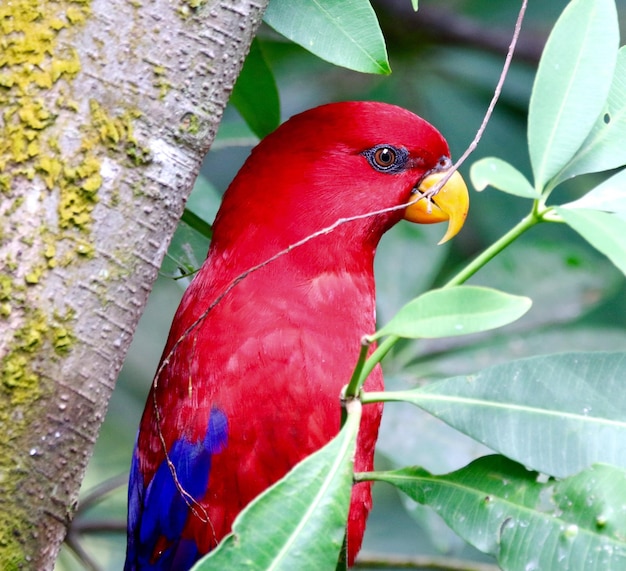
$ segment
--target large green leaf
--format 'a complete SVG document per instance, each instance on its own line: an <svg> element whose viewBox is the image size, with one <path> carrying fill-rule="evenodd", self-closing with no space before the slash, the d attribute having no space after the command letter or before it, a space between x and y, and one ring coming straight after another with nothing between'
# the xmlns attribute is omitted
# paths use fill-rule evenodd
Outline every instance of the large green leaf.
<svg viewBox="0 0 626 571"><path fill-rule="evenodd" d="M511 295L497 290L476 286L456 286L456 287L436 289L425 293L406 304L387 324L374 334L374 340L386 335L393 335L406 338L436 338L470 334L500 327L514 321L527 312L533 302L527 297Z"/></svg>
<svg viewBox="0 0 626 571"><path fill-rule="evenodd" d="M446 351L435 352L439 348L435 342L428 353L420 353L416 350L412 352L407 348L399 351L398 358L395 354L386 360L386 370L396 370L398 376L405 380L405 384L400 389L415 386L415 380L424 381L432 381L463 374L468 371L476 371L484 368L516 359L527 358L550 353L581 351L620 351L626 348L626 330L618 323L614 326L564 324L539 327L531 322L528 329L499 331L480 339L462 345L450 346L447 342L442 348ZM385 412L386 417L392 416L395 407L388 407ZM397 369L412 357L414 360L399 370Z"/></svg>
<svg viewBox="0 0 626 571"><path fill-rule="evenodd" d="M525 198L535 199L540 197L539 193L535 190L523 174L510 164L498 158L492 157L486 157L474 163L470 170L470 175L472 183L477 191L481 191L490 186L502 191Z"/></svg>
<svg viewBox="0 0 626 571"><path fill-rule="evenodd" d="M358 475L359 479L381 481L394 485L416 501L431 507L462 537L482 551L494 555L503 571L623 571L626 567L626 497L626 472L612 466L596 465L566 480L542 482L537 473L500 456L486 456L451 474L436 476L420 468L408 468L395 471Z"/></svg>
<svg viewBox="0 0 626 571"><path fill-rule="evenodd" d="M570 163L559 176L560 181L581 174L609 170L626 164L626 47L622 47L618 53L616 66L606 105L580 149L572 159Z"/></svg>
<svg viewBox="0 0 626 571"><path fill-rule="evenodd" d="M229 569L263 571L292 571L296 569L335 569L343 542L351 494L355 445L361 414L361 405L356 401L349 409L348 419L337 437L319 451L301 462L281 480L253 501L236 519L233 525L233 533L225 538L216 549L193 567L193 571L205 571Z"/></svg>
<svg viewBox="0 0 626 571"><path fill-rule="evenodd" d="M619 43L617 16L614 0L573 0L566 8L554 27L544 50L539 66L530 101L528 123L528 136L530 156L535 178L535 187L540 191L564 167L580 147L600 114L606 102L613 76Z"/></svg>
<svg viewBox="0 0 626 571"><path fill-rule="evenodd" d="M366 394L365 400L406 401L418 406L489 447L536 470L555 476L570 475L595 462L604 462L626 467L626 392L623 387L626 376L626 352L613 353L569 353L536 357L497 365L472 376L465 375L434 382L416 390Z"/></svg>
<svg viewBox="0 0 626 571"><path fill-rule="evenodd" d="M389 74L390 70L383 36L375 14L368 0L344 0L340 2L333 0L271 0L263 19L277 31L321 58L337 65L361 72L379 74Z"/></svg>
<svg viewBox="0 0 626 571"><path fill-rule="evenodd" d="M389 366L384 369L386 390L390 391L414 388L416 378L422 385L426 379L431 381L486 367L486 363L493 365L524 357L530 357L545 353L547 347L551 352L578 351L623 351L626 346L626 330L620 327L584 326L533 330L523 335L495 336L460 350L450 350L401 369L395 373L388 373ZM436 473L451 471L485 453L482 445L444 423L427 412L407 403L396 402L386 407L377 444L377 453L382 453L393 462L393 468L415 465L427 466ZM391 370L397 366L394 353L384 361L387 366L391 360ZM423 434L422 438L407 438L407 434Z"/></svg>
<svg viewBox="0 0 626 571"><path fill-rule="evenodd" d="M581 208L568 208L560 207L555 209L566 223L582 236L592 245L610 259L622 272L626 275L626 220L618 214Z"/></svg>
<svg viewBox="0 0 626 571"><path fill-rule="evenodd" d="M274 77L270 68L265 59L258 39L253 39L249 53L231 95L230 101L237 109L251 129L261 139L277 128L280 122L280 104L278 91Z"/></svg>

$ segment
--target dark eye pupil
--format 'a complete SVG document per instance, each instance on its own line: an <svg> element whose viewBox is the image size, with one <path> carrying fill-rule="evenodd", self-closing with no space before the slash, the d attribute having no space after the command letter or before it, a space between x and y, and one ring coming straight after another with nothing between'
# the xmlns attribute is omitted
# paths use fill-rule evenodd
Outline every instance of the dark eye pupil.
<svg viewBox="0 0 626 571"><path fill-rule="evenodd" d="M390 145L381 144L365 150L361 153L367 160L372 168L377 171L382 173L395 174L403 171L407 165L409 158L409 153L404 147L397 147Z"/></svg>
<svg viewBox="0 0 626 571"><path fill-rule="evenodd" d="M375 153L374 158L377 164L382 167L389 167L395 162L396 156L395 152L389 148L386 147L378 149Z"/></svg>

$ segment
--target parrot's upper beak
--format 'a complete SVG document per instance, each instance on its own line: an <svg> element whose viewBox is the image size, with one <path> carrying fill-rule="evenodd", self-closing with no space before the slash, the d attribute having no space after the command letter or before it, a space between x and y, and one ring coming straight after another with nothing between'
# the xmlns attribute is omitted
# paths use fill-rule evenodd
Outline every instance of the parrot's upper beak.
<svg viewBox="0 0 626 571"><path fill-rule="evenodd" d="M425 224L449 221L448 230L438 244L443 243L455 236L462 228L469 209L469 195L467 187L461 175L455 171L444 185L434 195L430 196L429 191L448 174L448 170L430 174L423 178L418 186L414 190L413 199L420 198L406 208L404 218L409 221Z"/></svg>

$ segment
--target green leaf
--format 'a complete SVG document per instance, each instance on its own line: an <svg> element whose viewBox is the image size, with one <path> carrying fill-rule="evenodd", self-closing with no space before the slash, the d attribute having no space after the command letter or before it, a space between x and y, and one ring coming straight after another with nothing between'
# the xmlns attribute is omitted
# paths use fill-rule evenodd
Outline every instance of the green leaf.
<svg viewBox="0 0 626 571"><path fill-rule="evenodd" d="M409 402L429 412L450 425L492 449L541 472L560 477L571 475L595 462L604 462L626 468L626 392L622 389L626 374L626 352L612 353L568 353L530 358L494 366L472 376L465 375L434 382L416 390L366 394L366 402L376 400Z"/></svg>
<svg viewBox="0 0 626 571"><path fill-rule="evenodd" d="M374 340L386 335L393 335L406 338L436 338L470 334L500 327L518 319L530 308L532 301L527 297L511 295L497 290L476 286L459 286L455 287L431 290L409 302L396 314L392 320L373 335Z"/></svg>
<svg viewBox="0 0 626 571"><path fill-rule="evenodd" d="M626 164L626 45L618 51L616 66L606 105L580 149L571 160L569 164L559 176L560 181L580 174L610 170Z"/></svg>
<svg viewBox="0 0 626 571"><path fill-rule="evenodd" d="M226 537L217 548L194 566L193 571L222 570L226 569L288 571L296 569L335 569L343 543L351 494L355 446L362 408L357 400L348 406L349 413L347 421L338 436L320 450L299 463L290 473L254 500L236 519L233 525L233 533Z"/></svg>
<svg viewBox="0 0 626 571"><path fill-rule="evenodd" d="M462 537L481 551L494 555L503 571L591 571L621 571L626 568L626 519L622 516L626 509L626 472L611 466L596 465L566 480L541 482L537 474L501 456L486 456L451 474L436 476L420 468L410 468L394 471L359 475L359 480L368 479L390 483L418 502L430 506Z"/></svg>
<svg viewBox="0 0 626 571"><path fill-rule="evenodd" d="M324 60L360 72L379 74L387 74L391 72L387 57L384 39L374 11L367 0L344 0L340 2L333 0L271 0L264 17L265 22L280 33Z"/></svg>
<svg viewBox="0 0 626 571"><path fill-rule="evenodd" d="M535 178L535 187L540 191L569 162L586 138L605 104L613 76L619 43L617 16L614 0L573 0L565 9L549 37L539 65L530 101L528 124L528 137L530 156Z"/></svg>
<svg viewBox="0 0 626 571"><path fill-rule="evenodd" d="M619 213L624 217L626 216L626 170L625 168L591 190L579 199L570 203L562 205L561 208L574 209L601 210L600 211ZM626 140L624 144L626 146Z"/></svg>
<svg viewBox="0 0 626 571"><path fill-rule="evenodd" d="M548 346L554 353L578 351L623 351L626 346L626 331L623 327L595 326L581 326L576 326L536 329L521 334L493 336L463 349L445 347L445 354L441 351L433 355L417 356L414 363L404 366L396 357L396 351L385 360L385 385L387 391L403 390L414 387L416 378L422 384L486 367L485 363L495 364L540 355ZM409 404L396 402L392 405L386 406L377 444L377 453L382 453L394 462L393 467L397 468L412 464L427 466L438 474L452 470L473 460L482 447L479 443L442 422L427 412ZM406 434L423 434L422 439L406 438Z"/></svg>
<svg viewBox="0 0 626 571"><path fill-rule="evenodd" d="M481 191L490 186L507 193L526 198L536 199L541 196L532 186L523 174L510 164L500 159L493 157L488 157L475 162L470 169L470 176L472 183L477 191Z"/></svg>
<svg viewBox="0 0 626 571"><path fill-rule="evenodd" d="M270 68L265 59L258 39L254 39L243 67L231 94L230 101L237 109L251 129L261 139L277 128L280 122L280 104L278 91L274 77Z"/></svg>
<svg viewBox="0 0 626 571"><path fill-rule="evenodd" d="M199 269L205 259L212 234L212 226L205 220L212 219L219 205L220 199L218 192L201 173L197 179L188 201L187 206L172 238L160 270L160 274L177 279L189 276Z"/></svg>
<svg viewBox="0 0 626 571"><path fill-rule="evenodd" d="M555 209L567 224L587 240L590 244L609 258L622 272L626 275L626 220L618 214L580 208L574 208L556 207Z"/></svg>

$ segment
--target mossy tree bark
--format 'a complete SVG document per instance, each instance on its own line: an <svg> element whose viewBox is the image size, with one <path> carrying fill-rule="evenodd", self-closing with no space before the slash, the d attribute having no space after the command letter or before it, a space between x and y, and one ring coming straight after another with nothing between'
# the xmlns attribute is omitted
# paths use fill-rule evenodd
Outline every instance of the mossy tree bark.
<svg viewBox="0 0 626 571"><path fill-rule="evenodd" d="M267 0L58 0L54 2L15 0L0 3L0 23L3 45L0 57L0 302L0 555L4 569L51 569L72 514L82 478L120 368L161 261L203 157L207 151Z"/></svg>

